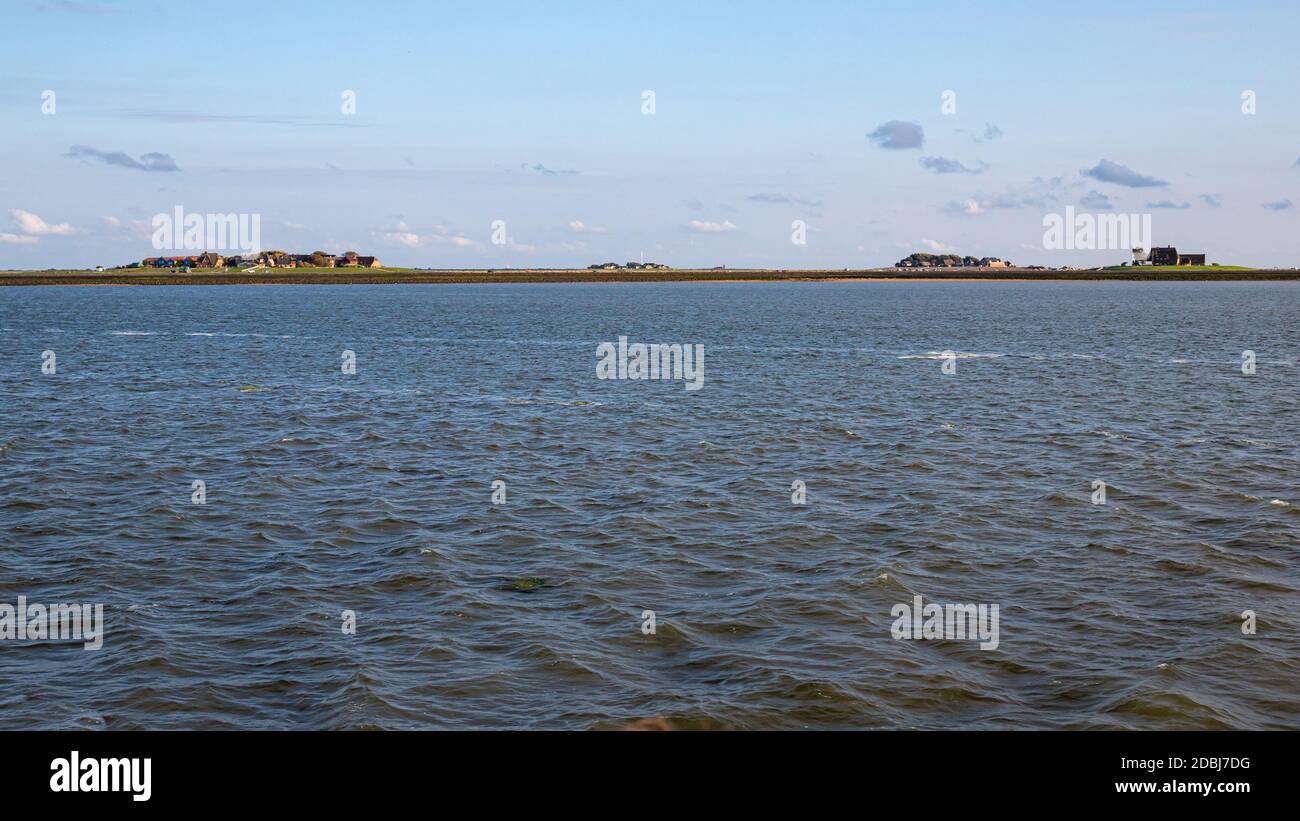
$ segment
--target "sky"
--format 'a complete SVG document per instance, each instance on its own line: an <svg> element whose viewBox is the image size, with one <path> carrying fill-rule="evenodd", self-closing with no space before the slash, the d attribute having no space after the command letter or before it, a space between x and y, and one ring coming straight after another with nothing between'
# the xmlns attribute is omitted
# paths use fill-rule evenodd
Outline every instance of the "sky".
<svg viewBox="0 0 1300 821"><path fill-rule="evenodd" d="M0 254L0 270L113 265L154 255L152 218L175 211L258 215L264 249L372 253L388 265L444 268L566 267L644 259L679 267L857 268L888 265L913 252L958 253L1050 266L1115 264L1132 258L1127 250L1046 249L1044 218L1066 212L1151 214L1153 239L1225 264L1299 266L1300 253L1300 13L1292 2L1150 2L1031 3L907 2L524 2L158 2L154 0L0 0Z"/></svg>

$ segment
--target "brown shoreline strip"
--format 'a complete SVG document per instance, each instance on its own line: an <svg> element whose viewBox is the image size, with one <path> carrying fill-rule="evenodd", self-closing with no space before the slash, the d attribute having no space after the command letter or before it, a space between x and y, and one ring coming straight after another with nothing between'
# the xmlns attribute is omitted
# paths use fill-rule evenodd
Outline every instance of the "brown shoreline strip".
<svg viewBox="0 0 1300 821"><path fill-rule="evenodd" d="M250 284L273 285L330 284L483 284L538 283L760 282L817 282L840 281L877 282L1117 281L1300 281L1300 269L1213 270L1192 272L1143 270L1139 272L1101 269L1050 271L1016 269L913 273L887 269L831 270L659 270L634 273L616 271L519 269L508 270L326 269L243 272L233 271L170 273L140 269L120 269L108 271L0 271L0 286L63 285L221 285Z"/></svg>

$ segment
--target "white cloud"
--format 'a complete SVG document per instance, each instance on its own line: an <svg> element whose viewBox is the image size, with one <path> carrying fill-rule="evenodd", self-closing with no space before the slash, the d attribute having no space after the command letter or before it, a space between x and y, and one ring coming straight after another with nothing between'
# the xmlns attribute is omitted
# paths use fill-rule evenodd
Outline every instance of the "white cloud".
<svg viewBox="0 0 1300 821"><path fill-rule="evenodd" d="M457 248L476 248L481 247L481 243L466 236L460 231L454 231L447 226L439 224L434 226L434 232L429 238L432 242L450 245Z"/></svg>
<svg viewBox="0 0 1300 821"><path fill-rule="evenodd" d="M481 243L451 229L444 225L435 225L431 233L421 233L413 229L405 221L399 221L393 225L371 233L373 237L410 248L420 248L431 244L448 245L458 248L474 248L481 247Z"/></svg>
<svg viewBox="0 0 1300 821"><path fill-rule="evenodd" d="M0 243L11 244L34 244L38 242L38 238L31 236L23 236L7 232L5 233L0 233Z"/></svg>
<svg viewBox="0 0 1300 821"><path fill-rule="evenodd" d="M687 224L691 230L702 233L719 233L728 232L736 230L736 226L728 220L721 223L708 221L692 220Z"/></svg>
<svg viewBox="0 0 1300 821"><path fill-rule="evenodd" d="M606 229L602 227L586 225L582 220L573 220L568 223L569 230L575 233L585 233L602 234L606 233Z"/></svg>
<svg viewBox="0 0 1300 821"><path fill-rule="evenodd" d="M19 209L13 209L10 213L15 225L22 234L30 236L69 235L75 233L71 225L66 223L52 225L47 223L40 217L33 213Z"/></svg>
<svg viewBox="0 0 1300 821"><path fill-rule="evenodd" d="M120 241L125 240L150 240L153 234L153 230L149 221L141 219L134 219L124 222L115 216L104 216L102 221L112 235L112 239Z"/></svg>
<svg viewBox="0 0 1300 821"><path fill-rule="evenodd" d="M928 249L933 252L951 252L957 250L954 248L939 241L922 237L921 243Z"/></svg>
<svg viewBox="0 0 1300 821"><path fill-rule="evenodd" d="M1096 210L1106 210L1114 208L1108 195L1094 190L1090 190L1079 200L1079 204L1086 208Z"/></svg>
<svg viewBox="0 0 1300 821"><path fill-rule="evenodd" d="M1039 177L1028 183L1021 185L1008 186L1005 191L991 194L980 192L964 200L948 202L946 208L949 212L970 216L976 216L986 213L992 209L1043 208L1052 206L1067 196L1071 189L1079 187L1082 182L1067 183L1060 177L1046 179Z"/></svg>
<svg viewBox="0 0 1300 821"><path fill-rule="evenodd" d="M411 230L405 222L399 221L393 227L380 230L371 235L409 247L419 247L427 242L427 238L423 237L418 233Z"/></svg>

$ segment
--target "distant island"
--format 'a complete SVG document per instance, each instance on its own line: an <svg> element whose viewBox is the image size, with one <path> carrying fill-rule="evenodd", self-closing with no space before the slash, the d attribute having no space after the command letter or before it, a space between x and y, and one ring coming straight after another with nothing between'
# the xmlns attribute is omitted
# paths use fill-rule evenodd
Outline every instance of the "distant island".
<svg viewBox="0 0 1300 821"><path fill-rule="evenodd" d="M664 264L652 262L639 262L631 261L623 265L613 262L589 265L587 270L667 270L671 267Z"/></svg>
<svg viewBox="0 0 1300 821"><path fill-rule="evenodd" d="M896 263L894 267L901 268L980 268L999 269L1014 268L1011 262L994 257L986 257L978 258L953 254L913 253Z"/></svg>
<svg viewBox="0 0 1300 821"><path fill-rule="evenodd" d="M137 263L133 262L120 267L127 269L137 268L196 269L236 269L308 267L313 268L344 268L348 267L377 268L382 266L376 257L359 255L353 250L336 255L319 250L308 254L291 254L277 250L258 253L247 257L239 255L225 256L217 252L206 251L196 255L149 257Z"/></svg>
<svg viewBox="0 0 1300 821"><path fill-rule="evenodd" d="M370 266L359 261L316 267L297 258L248 267L202 267L197 265L149 267L135 265L105 270L0 271L0 286L66 285L411 284L608 283L736 282L971 281L1263 281L1300 280L1300 268L1252 269L1238 266L1128 265L1088 268L1025 268L982 266L939 266L823 269L767 269L638 267L546 269L530 268L446 269Z"/></svg>

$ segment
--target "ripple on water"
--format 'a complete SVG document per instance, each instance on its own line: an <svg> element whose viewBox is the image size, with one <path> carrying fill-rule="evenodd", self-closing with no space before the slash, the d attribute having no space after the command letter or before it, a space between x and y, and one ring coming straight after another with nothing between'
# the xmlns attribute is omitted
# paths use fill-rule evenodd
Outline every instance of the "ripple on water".
<svg viewBox="0 0 1300 821"><path fill-rule="evenodd" d="M46 642L12 648L8 673L45 684L27 697L0 692L0 728L263 728L1285 728L1300 714L1300 634L1289 628L1300 605L1294 477L1300 472L1292 425L1300 406L1283 352L1248 380L1223 340L1287 339L1295 326L1297 290L1288 284L878 285L225 287L178 300L171 289L0 289L1 334L0 361L22 362L61 339L58 380L15 370L0 395L0 418L19 421L0 435L0 600L104 602L109 629L95 653ZM596 380L595 344L623 335L706 345L705 387L688 393L678 382ZM969 640L894 640L892 609L918 596L926 602L999 604L1000 648L984 652ZM341 373L338 350L358 351L357 374ZM207 504L191 504L193 480L206 482ZM1257 614L1256 633L1242 635L1245 610ZM1105 504L1093 504L1094 481L1106 482ZM950 352L960 365L952 375L937 366ZM493 504L494 480L504 481L505 503Z"/></svg>

